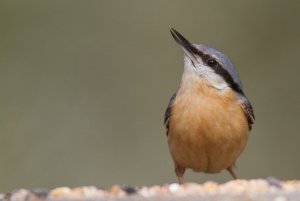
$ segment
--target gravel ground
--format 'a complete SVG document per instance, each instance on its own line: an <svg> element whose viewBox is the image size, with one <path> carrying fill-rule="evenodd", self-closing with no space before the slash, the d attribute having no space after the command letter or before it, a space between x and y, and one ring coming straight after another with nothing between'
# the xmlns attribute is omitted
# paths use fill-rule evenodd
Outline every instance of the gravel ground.
<svg viewBox="0 0 300 201"><path fill-rule="evenodd" d="M300 181L280 181L274 178L270 178L266 179L246 180L234 180L223 184L219 184L211 181L206 182L202 184L191 183L187 183L183 185L179 185L176 183L159 186L141 187L122 187L117 185L113 186L109 189L102 189L92 186L88 186L72 188L66 187L61 187L50 190L46 190L34 189L36 190L19 189L9 193L0 194L0 201L4 201L8 200L15 201L64 201L72 200L85 201L111 201L115 200L126 201L132 200L135 201L143 200L152 201L199 201L203 200L208 201L236 201L240 200L251 201L300 201Z"/></svg>

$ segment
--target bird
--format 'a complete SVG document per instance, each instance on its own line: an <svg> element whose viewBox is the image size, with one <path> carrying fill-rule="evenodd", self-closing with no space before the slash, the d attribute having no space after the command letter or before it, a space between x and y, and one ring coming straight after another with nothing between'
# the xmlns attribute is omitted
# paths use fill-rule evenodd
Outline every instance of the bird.
<svg viewBox="0 0 300 201"><path fill-rule="evenodd" d="M234 65L228 57L219 50L204 44L192 44L186 38L173 28L170 31L176 43L182 48L184 55L184 68L179 88L173 95L170 100L164 115L164 124L166 128L167 139L170 153L174 163L175 173L180 184L184 183L183 177L186 169L191 169L196 172L211 173L218 173L225 169L229 172L233 179L238 179L234 171L236 160L245 148L249 134L255 119L253 108L249 100L246 96L238 73Z"/></svg>

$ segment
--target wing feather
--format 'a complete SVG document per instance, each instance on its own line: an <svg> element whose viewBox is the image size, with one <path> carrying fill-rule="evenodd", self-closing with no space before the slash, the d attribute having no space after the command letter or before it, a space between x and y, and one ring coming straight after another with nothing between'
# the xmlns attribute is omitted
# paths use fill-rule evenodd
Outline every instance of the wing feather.
<svg viewBox="0 0 300 201"><path fill-rule="evenodd" d="M248 121L249 126L249 130L253 129L252 128L252 126L255 120L254 111L252 106L249 100L243 95L244 96L240 96L240 98L242 101L242 107L244 111Z"/></svg>
<svg viewBox="0 0 300 201"><path fill-rule="evenodd" d="M164 124L167 130L166 134L168 135L169 125L169 123L172 111L172 107L176 97L176 93L174 93L171 98L167 107L167 108L165 112L164 119Z"/></svg>

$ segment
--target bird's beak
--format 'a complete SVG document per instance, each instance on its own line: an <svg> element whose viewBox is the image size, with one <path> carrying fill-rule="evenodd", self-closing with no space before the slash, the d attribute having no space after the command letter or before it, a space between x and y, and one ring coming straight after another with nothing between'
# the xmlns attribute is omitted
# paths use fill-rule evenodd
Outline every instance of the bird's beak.
<svg viewBox="0 0 300 201"><path fill-rule="evenodd" d="M196 59L195 52L197 49L183 36L178 32L175 29L171 28L170 31L174 39L183 49L185 54L193 61L197 60Z"/></svg>

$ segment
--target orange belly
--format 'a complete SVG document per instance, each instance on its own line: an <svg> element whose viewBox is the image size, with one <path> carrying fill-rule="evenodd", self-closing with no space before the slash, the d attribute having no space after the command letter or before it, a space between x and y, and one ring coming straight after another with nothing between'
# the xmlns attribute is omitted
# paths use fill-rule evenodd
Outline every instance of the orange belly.
<svg viewBox="0 0 300 201"><path fill-rule="evenodd" d="M174 161L175 165L185 168L190 168L196 171L212 173L218 172L233 165L238 157L245 147L249 130L247 120L243 110L239 102L235 93L229 90L225 91L219 91L213 88L202 88L179 90L172 108L172 112L169 123L168 141L171 154Z"/></svg>

